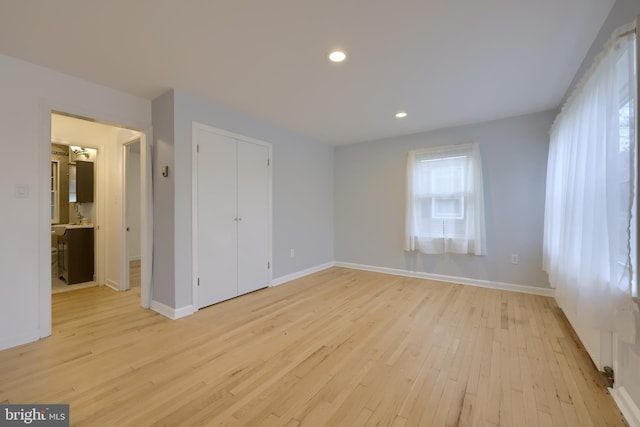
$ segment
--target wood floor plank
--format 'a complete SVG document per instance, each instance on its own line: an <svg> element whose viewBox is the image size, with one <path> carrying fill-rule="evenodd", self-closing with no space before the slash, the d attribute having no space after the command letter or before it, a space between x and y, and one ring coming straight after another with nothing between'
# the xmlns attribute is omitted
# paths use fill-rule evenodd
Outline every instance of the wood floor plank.
<svg viewBox="0 0 640 427"><path fill-rule="evenodd" d="M140 307L139 286L122 294L105 287L88 288L52 295L53 336L36 342L0 352L0 403L70 403L72 425L169 426L211 425L216 426L365 426L626 426L625 422L563 314L551 298L340 268L331 268L291 282L208 307L186 318L173 321Z"/></svg>

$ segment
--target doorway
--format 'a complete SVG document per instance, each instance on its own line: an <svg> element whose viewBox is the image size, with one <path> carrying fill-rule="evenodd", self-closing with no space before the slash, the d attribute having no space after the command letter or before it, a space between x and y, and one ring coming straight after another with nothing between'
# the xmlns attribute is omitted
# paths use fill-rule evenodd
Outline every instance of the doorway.
<svg viewBox="0 0 640 427"><path fill-rule="evenodd" d="M146 270L144 266L150 264L151 244L151 171L150 150L146 133L114 125L103 123L96 120L51 110L50 115L50 135L48 149L54 146L50 142L68 147L77 146L81 150L93 149L101 154L96 157L94 176L95 197L90 216L82 212L83 216L91 218L85 221L93 226L95 269L93 286L104 285L118 291L129 289L129 252L138 252L132 256L137 259L139 291L141 298L141 305L146 308L150 306L151 292L150 270ZM133 204L126 202L126 187L125 160L121 154L123 147L131 145L130 151L136 151L138 162L129 162L138 166L137 199L139 204L137 229L138 229L137 250L128 243L126 228L131 226L126 216L125 206ZM48 182L53 172L49 172L46 177ZM52 245L51 256L55 252ZM48 162L48 167L54 168ZM52 227L49 232L54 233ZM69 184L65 183L63 189ZM47 309L41 306L41 310Z"/></svg>
<svg viewBox="0 0 640 427"><path fill-rule="evenodd" d="M123 265L123 289L130 290L140 294L141 275L142 267L141 251L142 235L141 199L142 190L141 148L140 138L137 136L123 144L123 176L125 232L125 247Z"/></svg>

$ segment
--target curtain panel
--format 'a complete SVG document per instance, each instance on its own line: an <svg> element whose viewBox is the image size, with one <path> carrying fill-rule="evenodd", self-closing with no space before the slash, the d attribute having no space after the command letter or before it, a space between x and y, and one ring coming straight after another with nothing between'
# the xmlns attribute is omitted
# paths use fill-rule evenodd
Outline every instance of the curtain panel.
<svg viewBox="0 0 640 427"><path fill-rule="evenodd" d="M549 275L551 285L556 288L556 299L562 308L577 312L579 317L601 330L613 330L614 309L630 297L632 282L632 228L635 235L633 213L635 180L636 120L635 34L624 28L616 33L587 75L566 103L551 130L547 177L543 253L543 268Z"/></svg>

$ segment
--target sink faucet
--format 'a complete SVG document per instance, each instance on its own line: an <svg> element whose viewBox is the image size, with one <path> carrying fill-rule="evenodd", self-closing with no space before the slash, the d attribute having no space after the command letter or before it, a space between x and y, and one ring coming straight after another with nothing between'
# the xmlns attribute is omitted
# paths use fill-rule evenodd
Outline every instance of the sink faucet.
<svg viewBox="0 0 640 427"><path fill-rule="evenodd" d="M85 217L81 214L80 203L77 202L74 206L74 210L76 214L76 216L79 222Z"/></svg>

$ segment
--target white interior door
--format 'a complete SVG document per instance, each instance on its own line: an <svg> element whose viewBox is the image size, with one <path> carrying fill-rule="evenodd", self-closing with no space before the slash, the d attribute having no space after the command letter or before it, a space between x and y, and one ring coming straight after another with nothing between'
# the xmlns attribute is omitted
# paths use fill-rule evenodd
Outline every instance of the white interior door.
<svg viewBox="0 0 640 427"><path fill-rule="evenodd" d="M197 303L200 308L237 296L237 227L238 223L237 210L237 181L236 170L237 156L236 149L237 145L234 139L199 129L197 137L199 151L197 155L198 245L198 273L199 281Z"/></svg>
<svg viewBox="0 0 640 427"><path fill-rule="evenodd" d="M269 205L270 180L269 175L269 150L266 146L238 140L237 150L238 158L238 239L238 295L250 292L269 286Z"/></svg>

